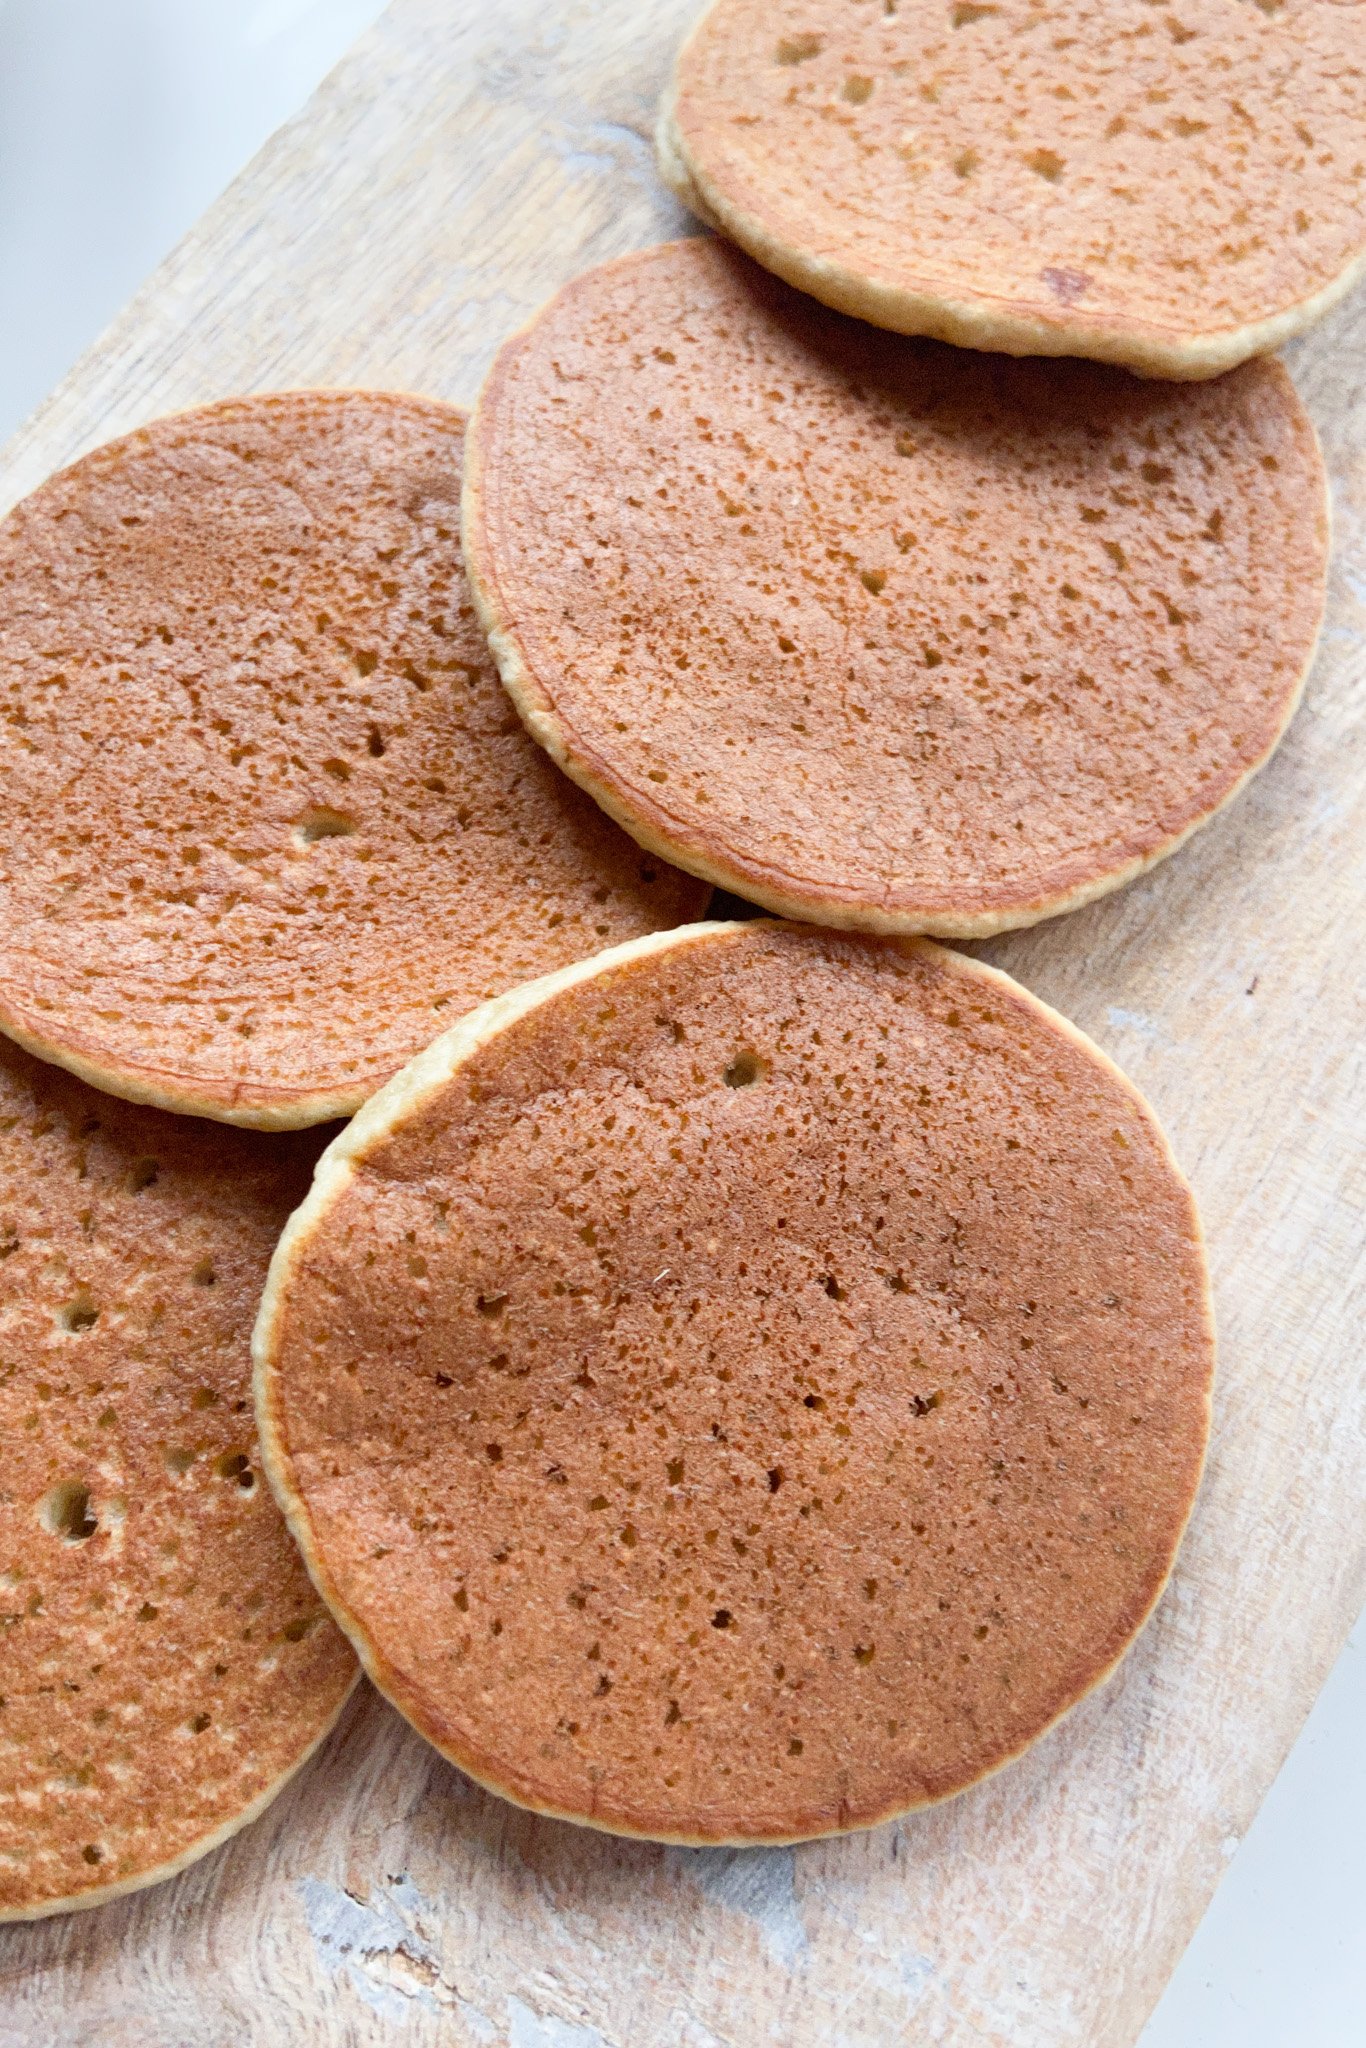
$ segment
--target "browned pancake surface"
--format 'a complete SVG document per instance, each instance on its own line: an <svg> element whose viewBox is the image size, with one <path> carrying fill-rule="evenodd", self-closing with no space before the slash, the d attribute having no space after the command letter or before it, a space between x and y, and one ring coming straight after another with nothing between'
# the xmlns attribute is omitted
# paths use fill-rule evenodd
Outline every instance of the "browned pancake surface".
<svg viewBox="0 0 1366 2048"><path fill-rule="evenodd" d="M704 928L589 965L526 1015L510 1000L453 1033L357 1120L281 1247L257 1332L258 1404L271 1465L318 1579L379 1681L420 1729L469 1771L519 1801L620 1831L696 1840L786 1839L857 1826L960 1790L1016 1753L1108 1671L1147 1614L1165 1579L1199 1479L1212 1363L1205 1269L1192 1200L1144 1103L1097 1050L1005 977L921 941L890 942L763 924Z"/></svg>
<svg viewBox="0 0 1366 2048"><path fill-rule="evenodd" d="M1098 364L1012 361L884 335L803 299L721 243L692 240L624 259L573 282L499 356L471 427L464 524L472 580L508 685L536 736L645 844L775 910L864 928L976 934L1024 923L1102 893L1160 857L1228 798L1274 745L1294 706L1321 617L1328 540L1324 474L1311 427L1281 365L1258 362L1207 386L1154 386Z"/></svg>
<svg viewBox="0 0 1366 2048"><path fill-rule="evenodd" d="M57 475L0 525L0 1027L119 1093L241 1122L306 1123L354 1106L461 1011L502 988L606 945L698 913L704 891L639 854L529 743L508 706L470 607L458 543L463 414L420 399L363 393L307 393L234 401L154 424Z"/></svg>
<svg viewBox="0 0 1366 2048"><path fill-rule="evenodd" d="M970 5L935 0L716 0L681 54L661 133L665 163L759 260L833 304L896 329L1017 352L1097 354L1166 376L1209 375L1305 326L1359 269L1366 246L1366 52L1358 6L1299 0L1009 0Z"/></svg>
<svg viewBox="0 0 1366 2048"><path fill-rule="evenodd" d="M250 1392L249 1335L271 1251L282 1224L307 1187L317 1141L218 1130L107 1098L0 1039L0 1430L6 1449L0 1500L0 1917L29 1916L138 1886L211 1847L262 1803L330 1726L355 1677L354 1657L319 1602L260 1471Z"/></svg>

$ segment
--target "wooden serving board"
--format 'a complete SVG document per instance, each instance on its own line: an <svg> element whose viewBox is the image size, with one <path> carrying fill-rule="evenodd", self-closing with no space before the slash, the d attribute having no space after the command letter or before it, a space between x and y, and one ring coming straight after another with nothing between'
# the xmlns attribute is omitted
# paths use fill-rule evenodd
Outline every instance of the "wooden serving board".
<svg viewBox="0 0 1366 2048"><path fill-rule="evenodd" d="M0 1932L0 2043L5 2048L292 2048L399 2040L416 2048L830 2048L838 2042L1104 2048L1133 2042L1300 1725L1363 1597L1363 1415L1359 1386L1366 1230L1366 1018L1358 951L1366 878L1366 387L1366 293L1360 293L1292 355L1335 480L1338 552L1322 652L1291 736L1250 791L1178 856L1117 898L986 949L1115 1054L1156 1105L1195 1184L1209 1232L1221 1330L1221 1376L1209 1473L1172 1590L1120 1676L1018 1765L950 1805L861 1836L788 1850L684 1851L616 1841L532 1817L474 1789L367 1692L323 1753L259 1824L172 1884L98 1911ZM6 505L82 450L155 414L230 392L310 383L403 387L469 403L498 341L579 269L683 227L651 164L652 108L692 0L399 0L378 27L216 206L8 450L1 489Z"/></svg>

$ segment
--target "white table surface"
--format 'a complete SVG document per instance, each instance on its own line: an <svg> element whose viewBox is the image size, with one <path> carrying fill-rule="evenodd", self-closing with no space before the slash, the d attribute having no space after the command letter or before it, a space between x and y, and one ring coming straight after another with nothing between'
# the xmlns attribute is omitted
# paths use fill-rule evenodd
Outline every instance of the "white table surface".
<svg viewBox="0 0 1366 2048"><path fill-rule="evenodd" d="M25 417L269 134L300 105L354 37L381 11L380 0L0 0L0 442ZM1142 2048L1362 2048L1366 2041L1366 1627L1359 1625L1246 1840L1229 1842L1226 1878L1142 2038Z"/></svg>

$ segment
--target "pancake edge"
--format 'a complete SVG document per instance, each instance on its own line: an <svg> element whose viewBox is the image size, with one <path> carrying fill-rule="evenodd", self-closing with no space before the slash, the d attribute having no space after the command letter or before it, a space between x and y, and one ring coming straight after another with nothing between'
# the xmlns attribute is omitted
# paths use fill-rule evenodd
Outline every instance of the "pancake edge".
<svg viewBox="0 0 1366 2048"><path fill-rule="evenodd" d="M573 733L545 683L533 672L502 592L485 531L487 412L509 365L529 342L543 315L579 280L571 280L504 342L496 355L467 427L461 510L461 543L468 585L502 681L526 729L553 761L646 851L711 884L753 902L778 917L882 936L919 936L964 940L985 939L1076 910L1131 883L1169 856L1238 797L1279 746L1299 706L1316 656L1326 610L1332 551L1332 507L1329 483L1316 428L1283 361L1266 365L1279 378L1308 441L1318 480L1318 513L1323 525L1316 616L1299 675L1285 696L1280 718L1263 749L1210 804L1155 846L1052 895L978 911L929 908L888 909L872 901L850 901L795 878L733 863L722 850L694 843L670 831L671 819L656 805L648 815L625 795L595 750ZM690 236L618 257L598 269L625 267L660 249L681 248L701 237Z"/></svg>
<svg viewBox="0 0 1366 2048"><path fill-rule="evenodd" d="M16 1907L0 1907L0 1924L17 1924L94 1908L170 1880L217 1849L258 1819L310 1760L333 1731L363 1675L358 1667L326 1719L290 1764L247 1805L172 1858L145 1871L75 1894Z"/></svg>
<svg viewBox="0 0 1366 2048"><path fill-rule="evenodd" d="M373 1091L362 1087L326 1092L319 1090L296 1094L268 1086L244 1090L245 1100L234 1100L234 1091L226 1087L221 1095L209 1092L203 1078L104 1062L32 1031L0 1008L0 1032L36 1058L67 1071L99 1091L137 1105L247 1129L278 1132L304 1128L353 1115Z"/></svg>
<svg viewBox="0 0 1366 2048"><path fill-rule="evenodd" d="M371 1150L384 1142L505 1029L572 988L639 959L780 924L766 920L704 922L626 942L485 1003L456 1023L379 1091L321 1154L309 1193L286 1225L271 1262L252 1339L253 1389L263 1467L315 1586L374 1686L435 1750L482 1788L527 1811L618 1837L696 1847L782 1846L854 1833L958 1797L1014 1762L1111 1679L1146 1627L1168 1586L1199 1495L1210 1443L1217 1340L1207 1248L1198 1206L1157 1115L1135 1084L1087 1034L1004 971L913 934L892 941L907 956L931 957L942 966L1018 999L1117 1083L1157 1142L1160 1155L1185 1199L1203 1284L1200 1306L1207 1359L1200 1453L1191 1490L1165 1566L1147 1604L1116 1654L1076 1695L1009 1753L952 1791L869 1812L844 1823L784 1832L655 1830L589 1815L513 1792L486 1770L475 1769L457 1746L436 1739L420 1718L426 1698L375 1646L328 1576L305 1500L296 1487L281 1412L277 1342L292 1270Z"/></svg>
<svg viewBox="0 0 1366 2048"><path fill-rule="evenodd" d="M711 180L689 149L676 113L680 67L723 0L710 0L680 45L658 108L655 143L659 175L677 198L707 224L722 231L764 267L822 303L892 332L926 336L981 351L1028 356L1078 356L1119 365L1143 377L1172 381L1202 381L1221 374L1253 356L1270 353L1318 322L1366 275L1366 239L1335 276L1308 297L1238 328L1188 331L1140 320L1087 321L1063 315L1053 318L1011 310L1009 302L879 282L833 258L814 255L780 239L753 214L735 203Z"/></svg>

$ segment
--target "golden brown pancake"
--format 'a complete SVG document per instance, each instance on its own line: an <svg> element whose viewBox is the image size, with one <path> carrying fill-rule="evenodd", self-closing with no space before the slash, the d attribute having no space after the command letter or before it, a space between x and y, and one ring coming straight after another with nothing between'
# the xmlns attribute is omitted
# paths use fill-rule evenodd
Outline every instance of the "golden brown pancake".
<svg viewBox="0 0 1366 2048"><path fill-rule="evenodd" d="M1308 0L1086 0L898 0L715 0L683 48L659 121L660 167L679 194L782 278L833 306L891 329L1014 354L1089 355L1170 379L1207 377L1273 348L1317 319L1360 275L1366 256L1366 49L1358 5Z"/></svg>
<svg viewBox="0 0 1366 2048"><path fill-rule="evenodd" d="M453 1018L498 990L610 944L700 913L706 891L639 854L526 740L500 689L465 586L457 536L464 415L423 399L353 391L239 399L153 424L53 477L0 527L0 1028L116 1095L262 1127L306 1124L351 1110Z"/></svg>
<svg viewBox="0 0 1366 2048"><path fill-rule="evenodd" d="M494 1002L453 1029L375 1098L331 1148L276 1254L254 1341L258 1416L271 1477L318 1585L380 1687L449 1759L518 1803L624 1834L698 1842L782 1841L855 1828L960 1791L1014 1756L1111 1671L1160 1595L1199 1482L1214 1358L1205 1267L1194 1202L1144 1101L1094 1045L1002 974L923 941L885 941L763 922L698 927L629 944Z"/></svg>
<svg viewBox="0 0 1366 2048"><path fill-rule="evenodd" d="M0 1502L0 1919L29 1918L100 1901L170 1876L255 1817L329 1730L357 1675L351 1651L322 1609L260 1473L249 1380L249 1335L271 1251L284 1219L306 1189L318 1141L215 1130L109 1098L0 1039L0 1432L7 1450Z"/></svg>
<svg viewBox="0 0 1366 2048"><path fill-rule="evenodd" d="M1201 388L1143 383L1107 366L994 358L880 334L799 296L720 242L691 240L621 259L570 284L498 357L470 428L463 530L471 582L508 688L534 736L643 846L774 910L841 926L979 936L1077 906L1147 869L1232 797L1276 745L1297 701L1322 615L1328 541L1325 473L1310 424L1281 365L1260 361Z"/></svg>

